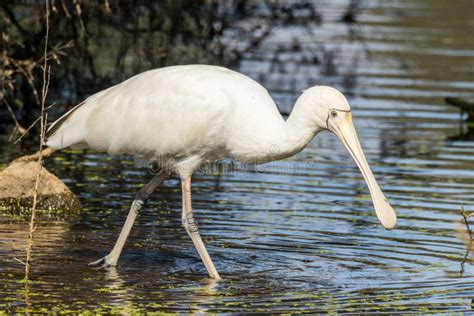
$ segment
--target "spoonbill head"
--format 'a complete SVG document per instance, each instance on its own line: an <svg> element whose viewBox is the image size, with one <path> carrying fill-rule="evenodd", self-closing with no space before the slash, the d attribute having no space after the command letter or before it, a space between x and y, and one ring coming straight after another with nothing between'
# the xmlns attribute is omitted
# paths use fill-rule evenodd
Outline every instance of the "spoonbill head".
<svg viewBox="0 0 474 316"><path fill-rule="evenodd" d="M370 192L377 217L386 229L394 229L396 222L396 215L377 183L368 164L360 144L352 119L350 107L348 102L344 95L334 88L325 86L315 86L303 92L302 98L308 99L305 103L308 107L312 106L315 110L315 124L321 129L325 129L334 133L346 148L358 166L368 186Z"/></svg>
<svg viewBox="0 0 474 316"><path fill-rule="evenodd" d="M142 73L106 90L94 94L62 116L49 127L47 134L47 145L55 149L79 145L113 154L130 154L140 166L153 159L161 168L160 172L137 193L119 237L110 253L90 265L100 267L116 265L124 245L138 213L151 193L172 173L176 172L181 179L183 201L182 221L212 279L220 277L202 241L193 214L191 203L191 176L200 165L221 159L229 158L244 162L261 163L288 157L302 150L321 131L328 130L337 135L355 161L368 185L378 219L386 229L392 229L396 222L396 216L375 180L364 155L353 124L350 107L343 94L331 87L317 86L305 90L296 102L290 116L284 120L266 89L246 75L221 67L202 65L189 65L168 67Z"/></svg>

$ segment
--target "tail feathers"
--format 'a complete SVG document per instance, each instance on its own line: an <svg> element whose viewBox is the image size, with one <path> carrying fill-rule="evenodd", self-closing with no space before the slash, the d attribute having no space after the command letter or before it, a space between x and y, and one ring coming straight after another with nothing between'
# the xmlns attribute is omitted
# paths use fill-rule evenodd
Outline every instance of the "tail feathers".
<svg viewBox="0 0 474 316"><path fill-rule="evenodd" d="M51 125L48 129L46 133L46 145L55 149L59 149L67 147L76 143L80 141L79 132L80 134L80 127L78 130L77 126L70 126L71 120L74 114L81 106L85 104L85 101L74 107L62 116Z"/></svg>
<svg viewBox="0 0 474 316"><path fill-rule="evenodd" d="M85 103L85 100L74 107L62 116L57 120L51 124L46 133L46 137L47 139L54 135L59 129L70 117L79 107Z"/></svg>

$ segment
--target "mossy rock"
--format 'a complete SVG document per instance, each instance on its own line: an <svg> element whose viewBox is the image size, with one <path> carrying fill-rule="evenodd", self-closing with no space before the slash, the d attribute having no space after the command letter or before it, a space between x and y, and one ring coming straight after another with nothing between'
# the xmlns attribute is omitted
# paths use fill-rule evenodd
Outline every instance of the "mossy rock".
<svg viewBox="0 0 474 316"><path fill-rule="evenodd" d="M0 172L0 208L9 211L20 211L31 208L33 204L33 197L36 179L38 174L39 163L36 161L23 161L19 159L12 162L10 165ZM79 199L62 181L51 173L44 167L41 170L40 180L38 188L37 202L36 209L56 211L60 210L73 213L79 211L81 207Z"/></svg>

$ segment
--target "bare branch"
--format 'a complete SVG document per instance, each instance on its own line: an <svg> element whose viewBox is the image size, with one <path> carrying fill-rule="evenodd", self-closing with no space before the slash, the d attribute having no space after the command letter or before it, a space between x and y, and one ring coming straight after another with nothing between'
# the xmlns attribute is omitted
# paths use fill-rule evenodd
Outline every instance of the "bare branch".
<svg viewBox="0 0 474 316"><path fill-rule="evenodd" d="M14 143L15 144L19 142L29 131L32 127L33 127L40 121L41 117L38 117L22 134Z"/></svg>
<svg viewBox="0 0 474 316"><path fill-rule="evenodd" d="M43 152L43 147L45 136L45 128L46 124L45 119L45 105L48 91L50 76L50 67L48 64L48 51L49 29L49 14L50 16L49 0L45 0L45 39L43 57L44 62L42 67L43 73L43 80L41 94L40 130L40 138L38 156L37 160L38 164L38 171L35 183L35 186L33 194L33 200L29 227L28 244L26 256L25 275L25 295L28 296L28 284L33 246L33 239L36 228L36 210L38 199L38 192L42 168Z"/></svg>
<svg viewBox="0 0 474 316"><path fill-rule="evenodd" d="M23 261L15 257L13 259L18 262L26 266L26 263Z"/></svg>
<svg viewBox="0 0 474 316"><path fill-rule="evenodd" d="M20 133L25 133L26 131L26 129L20 125L17 119L15 114L12 109L9 103L5 97L3 100L3 101L7 109L10 114L13 121L14 121L15 127L19 134Z"/></svg>
<svg viewBox="0 0 474 316"><path fill-rule="evenodd" d="M473 238L472 231L469 224L468 219L469 217L473 216L474 213L469 214L465 212L463 205L461 208L461 215L463 216L466 227L469 234L470 239L472 240Z"/></svg>

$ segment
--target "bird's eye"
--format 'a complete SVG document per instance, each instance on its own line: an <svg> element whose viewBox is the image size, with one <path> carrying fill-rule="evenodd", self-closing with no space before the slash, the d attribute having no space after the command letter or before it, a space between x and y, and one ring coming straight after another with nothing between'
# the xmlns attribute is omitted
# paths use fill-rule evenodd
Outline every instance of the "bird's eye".
<svg viewBox="0 0 474 316"><path fill-rule="evenodd" d="M333 110L333 111L330 112L331 117L337 117L337 112Z"/></svg>

